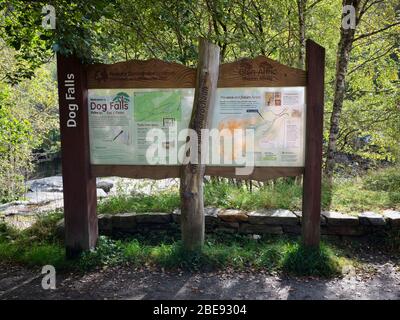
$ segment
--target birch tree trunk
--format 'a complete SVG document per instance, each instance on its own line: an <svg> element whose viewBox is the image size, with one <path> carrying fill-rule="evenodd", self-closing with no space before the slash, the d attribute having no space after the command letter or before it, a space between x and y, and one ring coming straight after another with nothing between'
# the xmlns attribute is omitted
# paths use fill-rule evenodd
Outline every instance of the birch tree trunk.
<svg viewBox="0 0 400 320"><path fill-rule="evenodd" d="M202 140L201 130L209 127L209 118L213 111L218 79L220 56L220 48L210 43L201 38L199 46L199 60L197 70L197 74L196 87L193 108L189 129L193 129L196 133L196 137L191 136L191 138L197 139L197 143L186 142L190 146L189 153L197 152L197 163L189 163L182 166L181 173L180 193L181 203L181 227L183 244L185 249L189 251L195 251L200 250L204 242L205 223L204 218L203 179L205 171L205 164L202 160L202 144L207 142Z"/></svg>
<svg viewBox="0 0 400 320"><path fill-rule="evenodd" d="M346 76L350 59L350 55L354 41L356 28L349 28L346 29L342 27L341 29L340 40L338 46L336 67L335 84L333 106L330 122L329 139L328 143L326 164L325 169L325 173L329 179L332 175L335 162L335 155L337 148L337 140L339 132L340 119L345 95L346 83ZM343 0L343 6L350 5L355 8L356 18L359 14L359 10L360 0ZM357 26L358 21L356 21L355 27Z"/></svg>
<svg viewBox="0 0 400 320"><path fill-rule="evenodd" d="M305 56L306 44L306 8L307 0L297 0L298 12L299 35L299 55L298 59L299 59L298 63L299 67L300 68L304 69L305 65L305 61L306 55Z"/></svg>

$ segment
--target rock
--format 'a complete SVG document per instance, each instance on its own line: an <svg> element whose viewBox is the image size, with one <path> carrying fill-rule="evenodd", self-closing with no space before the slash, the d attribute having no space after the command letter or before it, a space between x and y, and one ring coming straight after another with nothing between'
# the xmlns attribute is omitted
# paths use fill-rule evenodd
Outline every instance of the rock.
<svg viewBox="0 0 400 320"><path fill-rule="evenodd" d="M173 220L170 213L144 213L142 214L136 214L136 220L138 224L158 224L169 223Z"/></svg>
<svg viewBox="0 0 400 320"><path fill-rule="evenodd" d="M221 210L217 215L222 221L229 222L243 222L248 221L248 217L247 214L240 210L226 209L228 210Z"/></svg>
<svg viewBox="0 0 400 320"><path fill-rule="evenodd" d="M383 212L383 216L384 216L386 220L388 220L391 226L394 227L400 227L400 212L392 210L386 210Z"/></svg>
<svg viewBox="0 0 400 320"><path fill-rule="evenodd" d="M98 216L98 223L99 233L108 235L112 233L113 226L112 221L113 220L112 215L106 214L101 214L99 215Z"/></svg>
<svg viewBox="0 0 400 320"><path fill-rule="evenodd" d="M136 227L137 226L136 215L135 213L122 213L120 214L116 214L111 216L111 221L106 222L108 218L103 218L105 219L104 223L107 224L107 223L111 224L113 232L114 230L119 231L117 230L129 231L133 231Z"/></svg>
<svg viewBox="0 0 400 320"><path fill-rule="evenodd" d="M55 234L56 232L56 237L60 239L64 239L65 237L65 228L64 219L62 219L57 222L56 227Z"/></svg>
<svg viewBox="0 0 400 320"><path fill-rule="evenodd" d="M63 187L62 176L51 176L53 177L48 177L39 179L35 179L27 181L27 186L29 191L34 192L61 192L63 191Z"/></svg>
<svg viewBox="0 0 400 320"><path fill-rule="evenodd" d="M302 232L302 227L299 225L286 225L282 226L284 233L293 234L301 234Z"/></svg>
<svg viewBox="0 0 400 320"><path fill-rule="evenodd" d="M381 226L386 224L385 220L383 216L377 213L369 211L365 212L363 212L358 215L359 221L361 225L366 225Z"/></svg>
<svg viewBox="0 0 400 320"><path fill-rule="evenodd" d="M204 207L205 218L205 222L206 226L212 227L218 225L219 221L218 215L221 210L221 209L213 207L206 207L205 209Z"/></svg>
<svg viewBox="0 0 400 320"><path fill-rule="evenodd" d="M43 192L40 191L36 192L29 192L24 195L27 199L29 204L37 204L37 205L41 204L50 203L49 202L63 199L63 193L61 192Z"/></svg>
<svg viewBox="0 0 400 320"><path fill-rule="evenodd" d="M231 222L219 221L218 225L217 226L217 227L228 228L235 229L237 231L239 229L239 225L241 225L237 222Z"/></svg>
<svg viewBox="0 0 400 320"><path fill-rule="evenodd" d="M326 223L326 219L321 213L320 218L320 225L322 226L326 225L327 221ZM302 211L293 211L293 212L299 219L301 224L302 216Z"/></svg>
<svg viewBox="0 0 400 320"><path fill-rule="evenodd" d="M108 196L107 194L103 189L97 188L96 192L97 194L97 198L104 198Z"/></svg>
<svg viewBox="0 0 400 320"><path fill-rule="evenodd" d="M291 211L282 209L276 210L263 210L255 211L248 213L248 222L251 224L262 224L283 225L295 225L299 223L298 217Z"/></svg>
<svg viewBox="0 0 400 320"><path fill-rule="evenodd" d="M180 224L181 215L180 210L181 209L175 209L172 213L171 215L172 219L173 222L179 224Z"/></svg>
<svg viewBox="0 0 400 320"><path fill-rule="evenodd" d="M28 205L13 205L15 206L10 206L6 209L1 213L5 216L22 215L32 215L34 214Z"/></svg>
<svg viewBox="0 0 400 320"><path fill-rule="evenodd" d="M10 208L18 206L24 206L28 205L29 202L27 201L15 201L7 203L4 204L0 204L0 212L4 213Z"/></svg>
<svg viewBox="0 0 400 320"><path fill-rule="evenodd" d="M220 209L213 207L206 207L205 209L204 207L205 220L205 224L211 227L215 226L219 222L218 215ZM181 214L181 210L178 208L173 211L171 215L172 217L172 221L178 224L180 224Z"/></svg>
<svg viewBox="0 0 400 320"><path fill-rule="evenodd" d="M329 221L327 226L321 227L321 234L324 235L328 235L349 236L360 236L365 235L366 231L362 226L340 225L329 225Z"/></svg>
<svg viewBox="0 0 400 320"><path fill-rule="evenodd" d="M232 234L238 231L236 230L231 228L217 227L213 230L213 232L220 233L227 233Z"/></svg>
<svg viewBox="0 0 400 320"><path fill-rule="evenodd" d="M282 234L283 232L282 227L280 226L274 225L256 224L246 223L242 223L239 228L239 233L250 234Z"/></svg>
<svg viewBox="0 0 400 320"><path fill-rule="evenodd" d="M111 180L100 180L96 182L96 186L98 189L102 189L105 193L109 193L112 188L113 188L114 184Z"/></svg>
<svg viewBox="0 0 400 320"><path fill-rule="evenodd" d="M326 218L327 222L327 226L354 226L359 225L359 221L358 217L348 215L337 212L329 211L330 212L325 211L321 214Z"/></svg>

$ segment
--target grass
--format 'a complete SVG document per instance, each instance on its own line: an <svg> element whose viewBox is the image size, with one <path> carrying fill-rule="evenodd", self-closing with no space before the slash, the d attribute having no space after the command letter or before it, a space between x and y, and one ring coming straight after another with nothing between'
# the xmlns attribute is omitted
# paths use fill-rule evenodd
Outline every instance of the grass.
<svg viewBox="0 0 400 320"><path fill-rule="evenodd" d="M84 253L77 261L66 261L63 242L56 237L56 224L62 216L59 211L40 218L32 227L21 232L0 223L0 261L34 266L53 265L58 269L86 270L97 267L118 265L122 263L137 267L147 266L166 269L211 270L262 270L282 272L295 275L309 275L327 277L339 275L343 267L354 262L346 259L348 247L322 243L318 249L308 249L303 247L297 238L269 236L257 240L241 235L213 234L207 236L203 250L199 253L189 253L184 250L180 241L180 236L172 232L160 232L119 239L113 239L101 236L95 250ZM378 211L388 208L399 209L400 170L391 168L349 180L335 180L331 186L323 184L323 209L353 213L366 210ZM251 189L244 184L235 185L224 180L217 182L210 182L205 185L205 204L219 207L252 210L263 208L285 208L297 211L301 206L301 185L292 179L279 179ZM150 196L141 195L112 197L99 203L99 213L171 211L179 206L179 196L176 190L166 191ZM381 247L398 253L400 246L400 233L396 231L386 236Z"/></svg>
<svg viewBox="0 0 400 320"><path fill-rule="evenodd" d="M0 224L0 261L7 262L20 263L29 266L43 266L47 264L51 264L60 269L65 268L69 264L65 260L65 251L56 236L56 223L61 219L61 212L55 212L39 218L33 226L25 230L21 231L15 229L5 224Z"/></svg>
<svg viewBox="0 0 400 320"><path fill-rule="evenodd" d="M323 183L322 196L322 209L352 214L368 211L380 212L386 209L395 209L400 210L400 168L395 167L372 172L364 176L348 179L336 178L331 185L326 182ZM226 179L218 181L212 181L205 184L204 198L206 206L216 206L222 208L227 208L247 210L270 209L278 209L301 210L302 196L302 187L300 183L291 178L281 178L253 187L251 191L246 184L237 185L230 182ZM103 213L146 212L170 212L179 207L180 201L178 191L174 189L153 195L118 196L107 198L99 203L98 212Z"/></svg>
<svg viewBox="0 0 400 320"><path fill-rule="evenodd" d="M302 248L297 238L270 236L255 240L247 236L219 234L207 235L203 250L199 253L189 253L183 249L179 234L171 232L161 232L146 234L139 234L128 238L114 239L104 236L100 237L96 249L85 253L78 260L66 261L63 243L56 236L55 223L58 213L43 218L36 224L24 231L18 231L4 225L0 225L0 262L17 263L32 267L51 264L58 270L84 271L99 267L127 264L133 267L141 267L145 266L170 270L190 270L194 271L231 270L245 271L250 270L263 270L281 272L296 275L309 275L327 277L339 275L344 264L352 264L349 260L345 259L339 249L322 244L319 250L308 251Z"/></svg>

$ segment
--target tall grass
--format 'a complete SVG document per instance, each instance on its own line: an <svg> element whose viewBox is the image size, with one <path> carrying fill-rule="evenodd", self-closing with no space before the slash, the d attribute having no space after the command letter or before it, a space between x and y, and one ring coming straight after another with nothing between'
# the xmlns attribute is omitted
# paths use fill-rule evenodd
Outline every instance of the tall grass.
<svg viewBox="0 0 400 320"><path fill-rule="evenodd" d="M336 178L331 185L323 181L322 196L322 209L354 214L364 211L375 211L379 212L386 209L400 209L400 168L390 168L367 174L365 176L348 179ZM205 183L204 193L206 206L216 206L222 208L227 208L247 210L270 209L278 209L301 210L302 198L302 186L300 182L290 178L282 178L263 183L254 183L251 189L247 183L233 183L227 179L213 180ZM103 213L146 212L154 212L159 211L170 212L179 207L180 203L178 190L165 191L152 195L118 196L108 198L99 203L98 212Z"/></svg>

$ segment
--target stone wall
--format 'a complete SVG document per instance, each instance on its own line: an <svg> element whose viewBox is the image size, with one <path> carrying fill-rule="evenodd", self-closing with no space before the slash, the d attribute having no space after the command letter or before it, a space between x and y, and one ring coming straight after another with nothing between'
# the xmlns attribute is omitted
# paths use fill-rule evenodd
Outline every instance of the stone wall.
<svg viewBox="0 0 400 320"><path fill-rule="evenodd" d="M301 220L302 216L301 212L294 212L282 209L276 210L264 210L249 212L238 210L227 210L209 207L205 209L205 218L206 232L221 232L247 234L301 234ZM356 216L352 216L336 212L321 212L321 235L327 235L352 236L361 236L371 234L378 234L393 229L400 229L400 212L390 210L386 210L383 215L372 212L364 212ZM101 234L111 235L117 233L127 233L144 232L152 230L166 230L179 227L180 219L180 211L177 210L172 213L127 213L110 215L106 214L99 215L99 230Z"/></svg>

